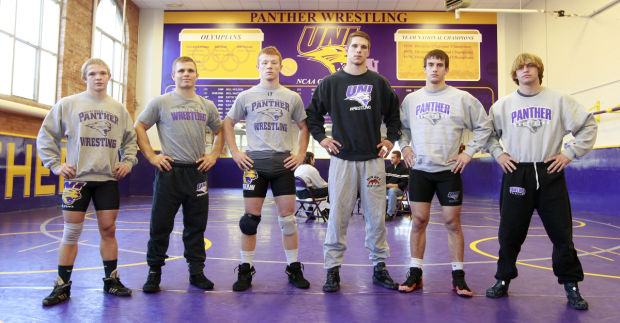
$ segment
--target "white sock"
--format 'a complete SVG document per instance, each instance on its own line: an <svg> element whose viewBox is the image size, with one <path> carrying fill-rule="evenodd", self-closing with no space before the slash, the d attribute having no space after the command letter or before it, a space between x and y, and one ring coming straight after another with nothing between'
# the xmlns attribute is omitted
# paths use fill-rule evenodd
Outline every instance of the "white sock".
<svg viewBox="0 0 620 323"><path fill-rule="evenodd" d="M255 252L256 251L247 251L241 250L240 255L241 253L241 262L244 263L249 263L251 268L253 265L253 260Z"/></svg>
<svg viewBox="0 0 620 323"><path fill-rule="evenodd" d="M414 258L412 257L410 261L410 267L420 268L421 270L423 263L423 259L419 258Z"/></svg>
<svg viewBox="0 0 620 323"><path fill-rule="evenodd" d="M298 249L292 249L288 250L287 249L283 250L285 251L286 259L289 266L290 264L298 261Z"/></svg>
<svg viewBox="0 0 620 323"><path fill-rule="evenodd" d="M463 270L464 266L464 263L462 262L453 262L451 263L452 269L452 271L459 270Z"/></svg>

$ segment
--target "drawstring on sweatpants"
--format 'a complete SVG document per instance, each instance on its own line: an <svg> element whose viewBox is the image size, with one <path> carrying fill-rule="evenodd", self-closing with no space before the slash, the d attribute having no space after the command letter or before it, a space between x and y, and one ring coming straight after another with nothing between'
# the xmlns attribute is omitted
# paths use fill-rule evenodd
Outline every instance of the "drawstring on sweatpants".
<svg viewBox="0 0 620 323"><path fill-rule="evenodd" d="M536 189L538 190L540 186L539 183L539 179L537 171L537 163L533 163L535 172L536 185Z"/></svg>

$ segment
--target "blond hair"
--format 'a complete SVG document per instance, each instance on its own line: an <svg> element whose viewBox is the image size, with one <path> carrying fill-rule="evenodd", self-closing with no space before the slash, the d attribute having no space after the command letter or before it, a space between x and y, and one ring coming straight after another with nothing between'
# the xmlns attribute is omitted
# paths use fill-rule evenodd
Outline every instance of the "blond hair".
<svg viewBox="0 0 620 323"><path fill-rule="evenodd" d="M511 70L511 76L514 82L519 86L519 82L516 73L516 71L523 67L523 66L531 63L535 65L538 69L538 73L539 83L542 84L544 68L541 58L536 55L529 53L523 53L518 55L514 61Z"/></svg>
<svg viewBox="0 0 620 323"><path fill-rule="evenodd" d="M102 59L96 58L90 58L82 65L81 69L82 79L86 79L87 68L91 65L99 65L105 67L109 76L111 76L110 70L108 66Z"/></svg>

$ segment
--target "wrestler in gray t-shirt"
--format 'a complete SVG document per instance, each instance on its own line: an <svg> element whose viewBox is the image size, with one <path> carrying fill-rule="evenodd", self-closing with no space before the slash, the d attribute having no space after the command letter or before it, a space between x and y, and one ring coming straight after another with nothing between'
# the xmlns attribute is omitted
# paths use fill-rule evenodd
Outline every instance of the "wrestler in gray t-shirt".
<svg viewBox="0 0 620 323"><path fill-rule="evenodd" d="M292 121L299 122L306 119L306 115L303 102L298 94L282 86L274 89L268 89L257 85L239 94L227 116L234 121L238 122L245 118L246 122L246 130L248 143L246 151L249 155L261 155L260 151L271 155L275 152L288 153L293 149L294 142L293 134L297 133L291 130Z"/></svg>
<svg viewBox="0 0 620 323"><path fill-rule="evenodd" d="M217 131L221 128L222 122L218 111L213 102L197 95L190 99L186 99L175 92L170 92L152 99L143 112L139 116L137 120L149 126L157 124L158 133L162 148L162 153L173 158L175 162L193 163L205 154L206 133L210 130Z"/></svg>

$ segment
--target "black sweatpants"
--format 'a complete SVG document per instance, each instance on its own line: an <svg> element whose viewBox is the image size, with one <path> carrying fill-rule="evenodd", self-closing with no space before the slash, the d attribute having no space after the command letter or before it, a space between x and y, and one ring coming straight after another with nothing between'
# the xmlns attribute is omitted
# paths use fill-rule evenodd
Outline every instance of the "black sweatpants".
<svg viewBox="0 0 620 323"><path fill-rule="evenodd" d="M499 256L495 278L503 280L509 280L517 277L518 273L516 263L517 258L527 234L533 211L537 210L548 236L553 244L552 260L554 273L558 278L559 283L582 281L584 277L582 267L573 244L571 208L564 173L548 173L547 168L551 163L518 163L515 172L503 174L500 202L500 211L501 217L499 231L499 241L500 245ZM537 181L540 186L537 190Z"/></svg>
<svg viewBox="0 0 620 323"><path fill-rule="evenodd" d="M150 225L150 237L147 252L147 262L149 266L160 267L164 265L169 242L170 235L173 229L175 216L180 206L183 205L183 220L184 228L182 237L185 249L184 256L189 265L189 270L192 275L203 271L206 258L204 237L208 216L208 205L207 174L197 170L197 164L185 164L173 163L172 170L160 172L157 168L154 184L153 202Z"/></svg>

